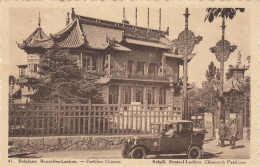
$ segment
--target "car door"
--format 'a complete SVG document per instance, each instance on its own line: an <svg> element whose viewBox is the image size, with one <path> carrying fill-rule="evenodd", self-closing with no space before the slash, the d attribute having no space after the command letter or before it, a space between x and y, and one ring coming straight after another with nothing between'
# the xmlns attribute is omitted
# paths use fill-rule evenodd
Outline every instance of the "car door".
<svg viewBox="0 0 260 167"><path fill-rule="evenodd" d="M192 125L189 123L179 123L178 126L178 131L177 131L175 136L174 137L175 145L175 149L181 151L186 151L191 144L192 129Z"/></svg>
<svg viewBox="0 0 260 167"><path fill-rule="evenodd" d="M175 138L175 134L177 130L177 124L173 124L173 126L174 132L172 136L168 136L166 135L161 137L160 140L160 147L159 149L161 153L170 153L174 151L175 149L176 151Z"/></svg>

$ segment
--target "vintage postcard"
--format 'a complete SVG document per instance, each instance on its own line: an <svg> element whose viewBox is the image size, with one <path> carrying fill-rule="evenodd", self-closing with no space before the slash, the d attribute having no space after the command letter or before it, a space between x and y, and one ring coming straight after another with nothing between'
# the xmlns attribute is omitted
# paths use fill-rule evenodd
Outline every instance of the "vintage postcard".
<svg viewBox="0 0 260 167"><path fill-rule="evenodd" d="M0 156L1 166L22 166L74 166L78 167L99 166L229 166L255 166L259 163L259 81L260 1L189 1L185 2L175 1L157 1L85 1L0 2L1 44L0 48L1 86L1 129Z"/></svg>

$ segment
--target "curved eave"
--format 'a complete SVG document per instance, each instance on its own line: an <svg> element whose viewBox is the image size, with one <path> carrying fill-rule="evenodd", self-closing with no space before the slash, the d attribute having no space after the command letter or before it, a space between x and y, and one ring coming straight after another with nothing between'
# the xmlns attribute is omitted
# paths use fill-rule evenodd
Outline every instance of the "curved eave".
<svg viewBox="0 0 260 167"><path fill-rule="evenodd" d="M178 54L172 53L163 53L163 56L168 57L179 59L180 64L183 64L183 56ZM188 62L190 62L196 54L192 54L188 56Z"/></svg>
<svg viewBox="0 0 260 167"><path fill-rule="evenodd" d="M139 40L133 39L125 39L124 42L129 44L142 46L156 48L162 49L169 50L170 48L160 43L156 43L152 42Z"/></svg>
<svg viewBox="0 0 260 167"><path fill-rule="evenodd" d="M72 49L70 48L78 48L84 45L87 45L84 43L86 43L84 38L84 34L81 29L79 23L78 19L76 19L64 29L59 32L52 35L51 33L51 38L52 36L54 43L59 47Z"/></svg>

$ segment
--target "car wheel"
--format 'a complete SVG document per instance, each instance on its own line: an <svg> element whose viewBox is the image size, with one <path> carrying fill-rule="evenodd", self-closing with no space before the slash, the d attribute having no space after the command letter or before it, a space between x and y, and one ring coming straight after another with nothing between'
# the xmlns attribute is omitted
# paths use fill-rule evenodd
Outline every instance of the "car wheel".
<svg viewBox="0 0 260 167"><path fill-rule="evenodd" d="M131 159L145 159L146 155L146 153L145 149L141 147L138 147L134 149L131 151Z"/></svg>
<svg viewBox="0 0 260 167"><path fill-rule="evenodd" d="M188 159L199 159L201 156L201 149L197 146L193 146L189 149L188 154Z"/></svg>
<svg viewBox="0 0 260 167"><path fill-rule="evenodd" d="M127 149L123 149L121 153L122 157L126 159L127 158L129 158L129 153Z"/></svg>

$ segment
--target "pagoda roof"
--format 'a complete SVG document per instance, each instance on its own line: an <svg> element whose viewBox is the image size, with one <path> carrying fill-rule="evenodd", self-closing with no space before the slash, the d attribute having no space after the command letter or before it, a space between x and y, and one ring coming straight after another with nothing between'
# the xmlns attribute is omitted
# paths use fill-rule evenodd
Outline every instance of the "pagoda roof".
<svg viewBox="0 0 260 167"><path fill-rule="evenodd" d="M60 31L49 36L44 33L41 28L36 29L36 31L21 44L18 44L18 47L25 50L26 52L30 49L40 48L45 49L50 49L54 47L71 49L74 48L85 47L89 49L100 50L104 50L108 48L124 51L131 51L125 44L137 45L169 50L173 48L172 42L166 37L166 32L157 30L144 28L131 25L103 20L102 20L78 15L74 15L73 21Z"/></svg>
<svg viewBox="0 0 260 167"><path fill-rule="evenodd" d="M35 47L39 46L37 44L38 39L40 41L44 40L43 41L46 39L48 39L48 37L44 32L42 29L43 28L38 27L40 28L36 28L36 29L27 39L22 42L24 43L19 44L18 42L18 47L22 49L26 49L28 47Z"/></svg>
<svg viewBox="0 0 260 167"><path fill-rule="evenodd" d="M224 83L223 88L223 92L226 93L231 92L229 91L235 90L239 91L239 87L241 84L241 82L235 79L232 78L230 79Z"/></svg>

